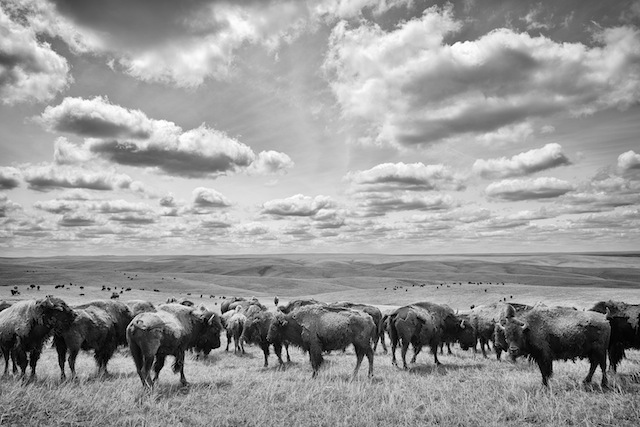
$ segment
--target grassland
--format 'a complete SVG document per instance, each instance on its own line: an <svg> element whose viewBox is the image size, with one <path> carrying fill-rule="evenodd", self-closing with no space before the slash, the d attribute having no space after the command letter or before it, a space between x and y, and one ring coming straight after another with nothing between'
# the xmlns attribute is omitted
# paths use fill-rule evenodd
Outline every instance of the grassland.
<svg viewBox="0 0 640 427"><path fill-rule="evenodd" d="M78 356L78 380L60 383L55 352L47 347L38 366L38 379L27 386L11 376L0 379L0 425L124 426L199 425L241 426L246 425L360 425L527 426L572 425L635 426L640 425L640 382L633 374L640 370L640 352L630 351L616 374L608 372L612 388L600 390L598 370L591 386L580 383L588 370L586 361L553 363L555 372L549 389L542 388L538 368L522 361L516 364L488 359L454 348L454 355L442 355L443 366L435 368L426 350L408 372L391 366L389 354L376 353L374 378L368 379L364 367L354 382L348 381L356 359L352 351L331 354L317 379L312 380L307 356L294 349L291 362L284 371L276 368L276 359L272 355L269 368L262 368L261 350L247 346L248 354L242 356L216 349L207 361L188 359L185 372L191 386L181 387L168 362L153 393L143 391L131 359L123 349L110 362L111 378L96 379L94 361L87 353ZM279 295L281 302L307 295L324 301L349 300L390 307L421 300L446 303L459 310L501 299L527 303L542 302L584 308L603 298L640 303L640 270L637 255L533 255L436 257L361 255L295 255L272 257L133 257L0 259L0 299L12 299L9 290L16 285L22 294L13 299L55 294L72 303L107 297L116 291L122 300L143 298L160 303L170 296L189 297L216 310L225 295L255 296L273 310L273 295Z"/></svg>

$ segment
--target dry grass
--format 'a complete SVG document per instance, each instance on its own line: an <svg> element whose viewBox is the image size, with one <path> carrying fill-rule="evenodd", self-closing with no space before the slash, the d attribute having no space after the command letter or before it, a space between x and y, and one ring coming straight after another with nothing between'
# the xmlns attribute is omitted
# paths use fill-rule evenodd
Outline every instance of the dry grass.
<svg viewBox="0 0 640 427"><path fill-rule="evenodd" d="M349 381L355 360L352 350L330 355L318 378L313 381L307 356L294 349L291 363L284 372L273 366L263 370L261 350L247 346L249 354L241 356L215 349L208 361L187 360L185 373L191 385L183 389L167 363L153 392L144 392L130 356L123 350L109 364L113 377L96 379L93 358L83 352L77 360L78 380L60 383L55 351L47 348L38 366L38 379L27 386L14 377L0 378L0 425L32 426L127 426L196 425L237 426L252 425L357 426L361 425L528 426L567 425L640 426L640 382L630 374L640 371L640 353L633 350L619 368L620 375L610 374L610 390L599 389L600 374L597 370L593 386L580 383L588 371L587 362L554 362L555 373L549 389L542 388L538 368L525 362L514 364L481 358L455 349L456 355L440 357L445 366L435 368L426 350L408 372L391 366L389 355L376 354L374 378L367 378L364 365L355 381ZM274 257L136 257L0 259L0 298L10 299L9 287L18 286L22 294L14 299L56 294L72 304L110 296L101 286L132 287L121 298L164 302L168 296L189 297L216 309L225 295L256 296L273 310L273 295L279 295L281 303L305 295L325 301L348 300L373 304L385 308L422 300L448 304L457 310L502 299L531 303L538 301L581 308L609 298L639 303L640 273L636 256L563 255L456 257L317 255ZM42 285L39 292L28 287L30 283Z"/></svg>

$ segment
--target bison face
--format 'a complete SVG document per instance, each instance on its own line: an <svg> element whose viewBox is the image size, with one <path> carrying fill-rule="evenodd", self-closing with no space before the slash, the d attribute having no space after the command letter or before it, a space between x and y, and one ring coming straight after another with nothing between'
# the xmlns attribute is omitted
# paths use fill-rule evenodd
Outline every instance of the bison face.
<svg viewBox="0 0 640 427"><path fill-rule="evenodd" d="M62 299L50 296L47 296L45 299L39 302L40 309L42 313L42 322L49 328L61 331L67 329L73 322L77 316L77 315Z"/></svg>
<svg viewBox="0 0 640 427"><path fill-rule="evenodd" d="M198 337L195 347L196 351L201 351L207 354L213 349L219 348L221 344L220 339L220 334L222 326L218 315L208 312L205 316L204 325L202 331Z"/></svg>
<svg viewBox="0 0 640 427"><path fill-rule="evenodd" d="M279 314L273 320L269 328L267 336L267 341L271 343L276 343L282 341L282 331L287 324L287 321L284 316Z"/></svg>
<svg viewBox="0 0 640 427"><path fill-rule="evenodd" d="M460 321L460 330L458 336L458 340L461 348L465 351L475 346L476 341L474 329L470 322L465 319Z"/></svg>
<svg viewBox="0 0 640 427"><path fill-rule="evenodd" d="M504 332L504 336L508 346L508 351L513 360L519 356L527 354L527 342L526 337L528 330L528 326L524 323L516 318L511 317L507 319L504 325L500 324Z"/></svg>

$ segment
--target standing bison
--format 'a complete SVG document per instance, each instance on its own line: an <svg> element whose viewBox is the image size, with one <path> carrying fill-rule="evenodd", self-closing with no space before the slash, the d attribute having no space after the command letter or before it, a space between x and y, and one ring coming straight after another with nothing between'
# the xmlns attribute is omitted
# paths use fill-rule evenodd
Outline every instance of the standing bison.
<svg viewBox="0 0 640 427"><path fill-rule="evenodd" d="M507 310L505 319L498 325L504 330L509 352L512 356L527 355L538 364L542 377L543 386L548 386L548 380L552 375L552 361L560 359L589 358L590 368L584 382L590 383L596 368L600 366L602 373L601 386L607 387L606 366L606 356L610 338L611 328L604 315L588 311L584 312L564 307L535 307L531 310L522 314L519 318L515 316L515 311L512 307Z"/></svg>
<svg viewBox="0 0 640 427"><path fill-rule="evenodd" d="M493 341L497 359L500 360L502 352L507 352L509 347L504 332L504 328L502 328L500 324L507 316L507 314L518 317L524 313L530 311L534 307L526 304L510 303L512 304L506 304L502 312L494 325L494 330ZM511 355L511 358L514 363L518 356ZM514 312L510 312L512 308Z"/></svg>
<svg viewBox="0 0 640 427"><path fill-rule="evenodd" d="M505 316L506 311L509 304L502 302L497 302L491 304L478 306L474 307L469 314L469 319L474 329L476 336L476 342L480 344L480 348L482 353L485 358L487 357L485 346L489 347L489 342L493 342L493 346L496 353L496 358L500 360L502 351L506 351L506 346L496 344L497 340L496 335L496 323L499 323ZM520 304L510 304L518 313L524 311L533 307ZM499 337L501 342L504 342L504 337ZM476 351L475 345L473 350Z"/></svg>
<svg viewBox="0 0 640 427"><path fill-rule="evenodd" d="M268 360L270 343L267 339L269 329L276 316L272 313L268 311L260 311L248 315L244 325L242 336L242 340L247 343L258 345L262 349L264 356L264 368L268 367ZM277 342L273 342L274 351L278 359L280 366L284 365L281 355L283 343L285 345L287 356L287 360L290 361L287 343Z"/></svg>
<svg viewBox="0 0 640 427"><path fill-rule="evenodd" d="M316 377L319 369L323 362L322 352L342 349L353 343L357 358L357 362L353 374L354 379L365 355L369 362L369 376L373 375L373 355L372 342L376 336L376 328L370 316L356 310L334 308L317 305L302 306L288 314L279 313L272 323L267 336L268 341L275 344L280 344L287 341L309 352L310 361L313 371L312 377Z"/></svg>
<svg viewBox="0 0 640 427"><path fill-rule="evenodd" d="M357 303L347 302L336 302L328 305L332 307L352 309L363 312L369 315L373 320L376 327L376 331L380 330L382 319L382 314L380 310L376 307L369 305ZM377 348L378 342L380 338L379 333L374 341L373 347L374 353ZM385 342L384 341L384 333L383 331L382 342L382 346L385 353L387 351Z"/></svg>
<svg viewBox="0 0 640 427"><path fill-rule="evenodd" d="M165 304L159 306L156 312L141 313L134 318L127 328L126 333L128 343L139 376L144 387L152 387L159 377L159 373L163 367L167 356L171 355L175 357L173 368L174 372L180 374L180 381L182 385L188 385L184 373L184 365L185 351L192 348L198 351L203 351L207 353L212 349L220 347L220 334L222 326L218 315L203 308L188 307L180 304ZM154 379L150 378L152 366L155 373Z"/></svg>
<svg viewBox="0 0 640 427"><path fill-rule="evenodd" d="M35 377L37 363L42 351L45 342L53 333L67 329L72 323L77 315L63 300L48 295L46 298L37 300L26 300L17 302L0 313L0 348L5 359L5 376L8 372L8 363L10 354L15 355L16 361L22 372L23 377L26 372L27 363L31 368L31 379Z"/></svg>
<svg viewBox="0 0 640 427"><path fill-rule="evenodd" d="M630 304L610 300L606 302L602 301L595 304L590 310L605 314L611 326L611 336L609 346L609 360L611 368L616 371L619 363L625 356L625 349L631 348L640 349L640 304Z"/></svg>
<svg viewBox="0 0 640 427"><path fill-rule="evenodd" d="M61 372L61 379L65 379L65 361L67 350L69 354L68 361L72 377L76 377L75 362L80 350L94 350L94 356L98 369L98 375L107 375L107 365L119 345L126 345L126 329L133 317L131 311L127 305L121 302L110 300L99 300L73 307L76 317L68 329L55 332L53 342L58 354L58 361Z"/></svg>
<svg viewBox="0 0 640 427"><path fill-rule="evenodd" d="M242 334L244 326L247 317L242 313L242 306L237 305L234 310L225 312L221 317L222 324L226 331L227 339L227 345L225 351L229 351L229 346L232 339L234 340L234 353L240 352L244 355L244 346L242 340Z"/></svg>

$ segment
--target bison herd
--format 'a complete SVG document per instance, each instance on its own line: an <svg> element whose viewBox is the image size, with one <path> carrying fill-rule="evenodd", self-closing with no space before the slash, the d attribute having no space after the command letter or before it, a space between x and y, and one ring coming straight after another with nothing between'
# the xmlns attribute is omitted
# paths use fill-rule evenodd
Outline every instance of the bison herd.
<svg viewBox="0 0 640 427"><path fill-rule="evenodd" d="M281 356L283 347L290 362L288 346L293 344L308 353L314 378L323 363L323 354L353 346L357 358L353 374L354 379L363 360L367 357L369 377L373 375L374 356L378 342L387 353L385 336L390 337L392 365L396 365L396 348L400 346L403 369L407 369L406 354L410 345L413 349L412 363L424 346L429 346L435 365L439 364L438 350L457 342L464 351L479 346L483 356L487 357L486 349L492 345L498 360L505 351L513 361L522 355L538 365L545 387L552 374L552 361L585 358L591 365L584 381L590 382L597 368L602 372L601 386L607 387L607 355L611 369L616 370L627 349L640 349L640 305L611 301L599 302L586 312L564 307L532 306L502 302L474 307L468 313L457 313L448 306L427 302L418 302L383 313L375 306L343 302L328 304L314 300L294 300L272 312L255 299L234 298L225 300L221 307L221 315L185 300L170 299L167 303L158 305L139 300L124 302L113 300L99 300L71 307L59 298L48 296L44 299L19 301L12 304L0 302L0 346L5 362L4 376L9 374L9 362L13 361L13 372L25 377L27 365L31 367L30 378L35 376L37 363L45 343L51 338L57 351L61 378L66 379L64 363L68 362L72 378L76 376L75 362L80 350L93 351L99 375L107 375L107 364L119 346L127 346L143 386L150 389L156 381L168 355L174 358L173 371L180 374L180 383L188 384L184 374L185 353L191 350L204 357L220 346L220 335L224 329L227 335L227 352L233 340L235 352L244 352L244 343L259 345L264 354L264 367L268 367L269 349L273 348L280 366L286 365Z"/></svg>

